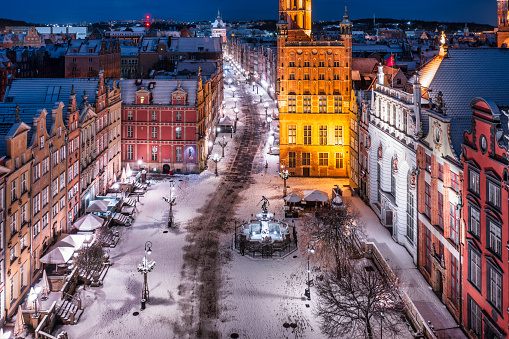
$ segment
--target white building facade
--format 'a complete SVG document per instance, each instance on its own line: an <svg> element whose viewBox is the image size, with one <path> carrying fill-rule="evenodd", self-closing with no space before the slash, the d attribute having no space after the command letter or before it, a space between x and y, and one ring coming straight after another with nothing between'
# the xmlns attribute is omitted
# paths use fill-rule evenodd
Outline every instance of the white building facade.
<svg viewBox="0 0 509 339"><path fill-rule="evenodd" d="M405 246L417 263L417 212L416 159L417 141L421 132L420 114L421 106L421 88L418 82L414 85L412 94L383 85L384 78L383 69L379 66L378 80L375 88L372 92L369 133L370 142L369 159L369 201L372 208L386 227L390 230L395 241Z"/></svg>

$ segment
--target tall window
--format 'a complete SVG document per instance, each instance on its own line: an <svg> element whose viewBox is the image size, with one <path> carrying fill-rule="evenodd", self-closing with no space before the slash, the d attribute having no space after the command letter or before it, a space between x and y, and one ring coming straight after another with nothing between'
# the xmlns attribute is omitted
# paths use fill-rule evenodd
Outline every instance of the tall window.
<svg viewBox="0 0 509 339"><path fill-rule="evenodd" d="M327 111L327 97L325 96L319 96L319 112L322 113L326 113Z"/></svg>
<svg viewBox="0 0 509 339"><path fill-rule="evenodd" d="M450 238L453 243L457 245L459 244L459 219L460 215L459 211L453 203L450 203Z"/></svg>
<svg viewBox="0 0 509 339"><path fill-rule="evenodd" d="M457 259L453 256L451 256L451 299L453 303L456 307L458 307L459 295L459 278L458 259Z"/></svg>
<svg viewBox="0 0 509 339"><path fill-rule="evenodd" d="M17 232L18 231L17 222L17 211L13 213L10 218L10 234L11 236Z"/></svg>
<svg viewBox="0 0 509 339"><path fill-rule="evenodd" d="M414 199L413 195L409 192L407 192L407 218L406 237L413 243L414 241Z"/></svg>
<svg viewBox="0 0 509 339"><path fill-rule="evenodd" d="M479 337L481 336L482 326L482 311L479 305L469 296L468 297L468 330Z"/></svg>
<svg viewBox="0 0 509 339"><path fill-rule="evenodd" d="M391 193L395 198L396 194L396 175L395 160L393 157L391 164Z"/></svg>
<svg viewBox="0 0 509 339"><path fill-rule="evenodd" d="M127 138L133 138L133 126L127 126Z"/></svg>
<svg viewBox="0 0 509 339"><path fill-rule="evenodd" d="M49 172L50 163L49 158L50 157L45 157L47 158L43 159L42 164L42 171L43 175L44 175Z"/></svg>
<svg viewBox="0 0 509 339"><path fill-rule="evenodd" d="M304 144L306 145L310 145L311 143L311 125L305 125L304 128Z"/></svg>
<svg viewBox="0 0 509 339"><path fill-rule="evenodd" d="M343 126L335 126L335 135L334 133L335 141L335 145L342 145L343 143Z"/></svg>
<svg viewBox="0 0 509 339"><path fill-rule="evenodd" d="M153 121L157 121L157 111L152 111L151 114L151 120Z"/></svg>
<svg viewBox="0 0 509 339"><path fill-rule="evenodd" d="M178 162L182 162L182 147L176 147L175 150L175 161Z"/></svg>
<svg viewBox="0 0 509 339"><path fill-rule="evenodd" d="M426 170L429 172L431 172L431 156L426 154Z"/></svg>
<svg viewBox="0 0 509 339"><path fill-rule="evenodd" d="M28 217L27 212L27 207L28 203L25 203L25 204L21 206L20 211L20 224L23 225L27 222Z"/></svg>
<svg viewBox="0 0 509 339"><path fill-rule="evenodd" d="M426 249L425 258L425 268L428 273L431 273L431 263L432 249L431 232L430 230L426 228L426 236L425 251Z"/></svg>
<svg viewBox="0 0 509 339"><path fill-rule="evenodd" d="M501 238L502 234L501 226L494 222L491 218L487 218L487 228L488 244L488 248L493 252L499 256L501 256L502 253L501 248L502 248L501 243L502 245Z"/></svg>
<svg viewBox="0 0 509 339"><path fill-rule="evenodd" d="M476 208L471 205L469 205L469 220L468 231L473 235L478 238L480 237L480 210Z"/></svg>
<svg viewBox="0 0 509 339"><path fill-rule="evenodd" d="M20 187L21 193L23 193L27 191L27 182L28 172L23 172L21 176L21 183Z"/></svg>
<svg viewBox="0 0 509 339"><path fill-rule="evenodd" d="M180 127L176 127L176 139L181 139L182 137L182 128Z"/></svg>
<svg viewBox="0 0 509 339"><path fill-rule="evenodd" d="M42 191L42 205L43 207L47 205L49 201L49 186L46 186Z"/></svg>
<svg viewBox="0 0 509 339"><path fill-rule="evenodd" d="M296 144L296 125L288 125L288 144Z"/></svg>
<svg viewBox="0 0 509 339"><path fill-rule="evenodd" d="M502 275L493 265L488 265L488 276L487 274L488 283L487 281L488 298L487 298L491 305L501 313L502 309L502 292L503 288L502 279Z"/></svg>
<svg viewBox="0 0 509 339"><path fill-rule="evenodd" d="M151 129L151 137L152 139L156 139L157 137L157 128L156 126L152 126Z"/></svg>
<svg viewBox="0 0 509 339"><path fill-rule="evenodd" d="M431 218L431 196L430 185L427 183L425 183L425 215L429 218Z"/></svg>
<svg viewBox="0 0 509 339"><path fill-rule="evenodd" d="M294 96L289 96L288 99L288 112L291 113L295 113L296 111L296 97ZM292 74L289 75L292 76ZM290 80L292 80L291 77Z"/></svg>
<svg viewBox="0 0 509 339"><path fill-rule="evenodd" d="M476 194L479 195L480 191L480 177L479 173L470 168L469 169L469 187L468 187L471 192Z"/></svg>
<svg viewBox="0 0 509 339"><path fill-rule="evenodd" d="M336 168L339 169L344 167L344 153L340 152L336 152L338 153L335 153L336 157Z"/></svg>
<svg viewBox="0 0 509 339"><path fill-rule="evenodd" d="M288 155L289 156L288 163L289 168L295 168L296 166L296 153L294 152L289 152Z"/></svg>
<svg viewBox="0 0 509 339"><path fill-rule="evenodd" d="M459 175L451 171L451 187L455 192L459 192Z"/></svg>
<svg viewBox="0 0 509 339"><path fill-rule="evenodd" d="M328 153L319 153L319 166L328 166Z"/></svg>
<svg viewBox="0 0 509 339"><path fill-rule="evenodd" d="M182 121L182 113L181 111L177 111L176 114L176 121Z"/></svg>
<svg viewBox="0 0 509 339"><path fill-rule="evenodd" d="M487 180L487 202L491 204L491 205L495 207L500 208L501 204L501 199L500 194L501 194L500 190L500 186L489 180Z"/></svg>
<svg viewBox="0 0 509 339"><path fill-rule="evenodd" d="M311 113L311 96L304 96L303 99L303 112L306 113Z"/></svg>
<svg viewBox="0 0 509 339"><path fill-rule="evenodd" d="M438 177L442 182L443 180L444 165L439 163L438 164Z"/></svg>
<svg viewBox="0 0 509 339"><path fill-rule="evenodd" d="M127 145L127 160L133 160L133 145Z"/></svg>
<svg viewBox="0 0 509 339"><path fill-rule="evenodd" d="M319 144L322 145L327 145L327 126L325 125L320 125L319 128Z"/></svg>
<svg viewBox="0 0 509 339"><path fill-rule="evenodd" d="M439 227L443 229L444 225L444 221L443 202L443 194L440 192L438 192L438 223Z"/></svg>
<svg viewBox="0 0 509 339"><path fill-rule="evenodd" d="M468 252L469 257L468 268L468 279L470 283L480 291L482 286L482 271L481 254L469 243Z"/></svg>
<svg viewBox="0 0 509 339"><path fill-rule="evenodd" d="M379 163L377 163L377 196L377 200L380 205L381 202L381 167Z"/></svg>
<svg viewBox="0 0 509 339"><path fill-rule="evenodd" d="M310 164L310 153L306 152L303 152L302 155L302 165L305 166L309 166Z"/></svg>
<svg viewBox="0 0 509 339"><path fill-rule="evenodd" d="M11 190L10 188L11 196L11 203L16 200L17 200L18 195L17 192L16 180L13 180L11 183Z"/></svg>
<svg viewBox="0 0 509 339"><path fill-rule="evenodd" d="M158 149L158 147L156 146L152 146L151 151L151 160L153 161L157 161Z"/></svg>
<svg viewBox="0 0 509 339"><path fill-rule="evenodd" d="M33 199L33 215L35 215L39 212L41 208L40 203L41 194L39 192Z"/></svg>
<svg viewBox="0 0 509 339"><path fill-rule="evenodd" d="M133 119L133 111L128 111L127 114L127 120L132 121Z"/></svg>

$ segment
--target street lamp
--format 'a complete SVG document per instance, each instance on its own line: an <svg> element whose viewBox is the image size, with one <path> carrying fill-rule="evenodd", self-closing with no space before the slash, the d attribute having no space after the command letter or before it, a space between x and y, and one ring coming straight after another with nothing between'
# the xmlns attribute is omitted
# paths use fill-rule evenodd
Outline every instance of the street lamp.
<svg viewBox="0 0 509 339"><path fill-rule="evenodd" d="M173 213L172 208L175 204L176 206L176 198L173 194L175 188L174 187L174 182L172 179L170 182L171 189L170 187L170 196L168 197L163 197L163 200L170 204L170 210L168 222L168 227L172 227L173 223Z"/></svg>
<svg viewBox="0 0 509 339"><path fill-rule="evenodd" d="M233 99L235 106L234 108L236 108L238 98L237 100L237 98L233 98Z"/></svg>
<svg viewBox="0 0 509 339"><path fill-rule="evenodd" d="M279 175L284 181L283 193L283 197L286 197L287 192L286 187L286 180L288 179L289 175L289 174L288 170L286 170L282 169L279 173ZM283 166L282 167L283 169Z"/></svg>
<svg viewBox="0 0 509 339"><path fill-rule="evenodd" d="M270 125L272 121L272 118L271 117L267 117L268 127L270 131Z"/></svg>
<svg viewBox="0 0 509 339"><path fill-rule="evenodd" d="M140 160L138 160L139 170L140 172L141 170L141 166L143 162L143 158L142 156Z"/></svg>
<svg viewBox="0 0 509 339"><path fill-rule="evenodd" d="M266 120L268 116L268 109L269 105L268 103L264 103L265 112L266 116Z"/></svg>
<svg viewBox="0 0 509 339"><path fill-rule="evenodd" d="M220 158L217 154L214 154L212 161L215 162L216 165L215 170L215 175L217 178L218 174L218 162L222 161L221 160L221 156Z"/></svg>
<svg viewBox="0 0 509 339"><path fill-rule="evenodd" d="M305 295L307 298L307 300L311 300L310 291L310 254L314 253L315 250L312 246L311 248L308 242L307 249L307 289L305 289Z"/></svg>
<svg viewBox="0 0 509 339"><path fill-rule="evenodd" d="M225 136L223 134L222 138L223 140L221 143L219 140L218 144L222 149L222 156L224 159L224 148L226 147L227 143L225 140Z"/></svg>
<svg viewBox="0 0 509 339"><path fill-rule="evenodd" d="M233 97L235 98L235 93L236 89L237 88L233 87L232 90Z"/></svg>
<svg viewBox="0 0 509 339"><path fill-rule="evenodd" d="M229 88L231 88L232 80L233 79L229 78L228 81Z"/></svg>
<svg viewBox="0 0 509 339"><path fill-rule="evenodd" d="M238 120L238 116L239 110L238 108L234 108L234 112L236 115L235 121L236 120Z"/></svg>
<svg viewBox="0 0 509 339"><path fill-rule="evenodd" d="M138 271L144 274L144 280L142 292L142 297L141 304L142 310L145 309L145 303L149 301L149 292L147 280L147 274L152 271L155 265L155 261L147 262L147 253L149 256L152 252L151 250L152 244L149 240L145 244L145 250L144 254L143 263L140 265L138 265Z"/></svg>

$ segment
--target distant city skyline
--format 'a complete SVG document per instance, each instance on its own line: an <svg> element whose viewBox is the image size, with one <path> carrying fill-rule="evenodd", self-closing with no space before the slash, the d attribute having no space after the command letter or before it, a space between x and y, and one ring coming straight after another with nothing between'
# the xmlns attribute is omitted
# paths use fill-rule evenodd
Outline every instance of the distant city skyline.
<svg viewBox="0 0 509 339"><path fill-rule="evenodd" d="M47 2L36 0L25 0L21 11L20 3L8 2L2 6L2 18L45 24L46 23L78 23L82 21L93 22L116 20L141 20L147 15L160 19L171 19L177 21L191 21L214 20L219 9L225 21L269 19L277 19L278 0L239 1L233 0L194 0L191 7L187 2L159 1L115 0L108 1L90 0L85 3L81 2L69 2L62 0L55 0ZM474 22L484 24L496 25L496 0L429 0L425 2L408 2L400 0L366 0L347 3L350 19L360 19L373 17L415 20L434 20L444 22ZM313 11L312 16L313 20L339 20L344 14L344 2L336 0L312 0Z"/></svg>

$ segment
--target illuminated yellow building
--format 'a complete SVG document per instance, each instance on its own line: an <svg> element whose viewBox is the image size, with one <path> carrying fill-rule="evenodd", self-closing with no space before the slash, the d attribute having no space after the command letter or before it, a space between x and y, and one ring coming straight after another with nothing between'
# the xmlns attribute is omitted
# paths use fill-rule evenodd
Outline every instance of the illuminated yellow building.
<svg viewBox="0 0 509 339"><path fill-rule="evenodd" d="M350 146L351 53L352 49L352 24L348 19L346 8L344 18L341 24L341 39L336 41L320 39L316 41L311 34L311 0L280 0L277 44L278 52L278 80L277 84L280 126L280 165L289 171L292 176L318 176L345 177L349 176Z"/></svg>
<svg viewBox="0 0 509 339"><path fill-rule="evenodd" d="M497 10L498 26L498 30L496 35L497 39L497 46L501 48L504 44L505 47L509 47L509 11L508 0L497 0Z"/></svg>

